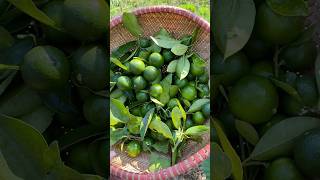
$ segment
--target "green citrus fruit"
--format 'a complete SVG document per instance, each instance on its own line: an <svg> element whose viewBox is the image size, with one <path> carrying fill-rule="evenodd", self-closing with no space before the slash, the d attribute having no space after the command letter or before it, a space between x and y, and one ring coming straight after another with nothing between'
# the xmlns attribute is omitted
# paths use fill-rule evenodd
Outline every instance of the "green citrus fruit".
<svg viewBox="0 0 320 180"><path fill-rule="evenodd" d="M267 78L269 78L273 76L273 67L272 63L271 63L267 61L259 61L255 63L251 68L251 73L255 75L261 76Z"/></svg>
<svg viewBox="0 0 320 180"><path fill-rule="evenodd" d="M159 76L160 72L156 67L152 66L147 66L144 71L143 73L143 77L148 81L153 81Z"/></svg>
<svg viewBox="0 0 320 180"><path fill-rule="evenodd" d="M95 96L97 97L94 97L86 99L83 105L83 112L85 117L88 122L94 125L99 126L106 126L108 119L106 115L108 108L108 101L110 101L106 98Z"/></svg>
<svg viewBox="0 0 320 180"><path fill-rule="evenodd" d="M147 93L143 92L139 91L141 92L136 93L136 98L138 102L144 102L148 101L149 97L149 95Z"/></svg>
<svg viewBox="0 0 320 180"><path fill-rule="evenodd" d="M95 41L107 35L107 27L105 23L108 22L109 15L109 10L107 2L103 0L89 0L91 1L83 0L64 0L63 16L63 20L62 25L70 35L77 39L81 41Z"/></svg>
<svg viewBox="0 0 320 180"><path fill-rule="evenodd" d="M150 39L146 38L143 38L139 39L139 44L141 48L146 48L150 46L151 44L151 43Z"/></svg>
<svg viewBox="0 0 320 180"><path fill-rule="evenodd" d="M155 52L151 54L148 59L151 66L153 66L159 68L164 64L164 59L160 53Z"/></svg>
<svg viewBox="0 0 320 180"><path fill-rule="evenodd" d="M197 111L199 112L195 112L192 116L192 119L195 124L200 125L204 124L205 120L205 116L201 113L203 112Z"/></svg>
<svg viewBox="0 0 320 180"><path fill-rule="evenodd" d="M185 86L181 91L181 94L184 99L191 101L195 99L196 99L197 95L197 92L195 87L189 85Z"/></svg>
<svg viewBox="0 0 320 180"><path fill-rule="evenodd" d="M130 78L126 76L120 76L117 81L117 87L122 90L128 90L132 88L132 83Z"/></svg>
<svg viewBox="0 0 320 180"><path fill-rule="evenodd" d="M78 83L87 87L93 90L102 90L106 87L109 82L107 74L108 74L107 69L109 65L106 52L104 48L100 46L86 46L77 50L74 54L72 58L72 68L74 79L76 79Z"/></svg>
<svg viewBox="0 0 320 180"><path fill-rule="evenodd" d="M199 76L204 74L205 70L205 66L202 65L198 63L192 62L190 67L190 71L193 76Z"/></svg>
<svg viewBox="0 0 320 180"><path fill-rule="evenodd" d="M126 147L126 151L129 157L134 158L138 156L139 156L139 155L141 151L141 146L139 142L135 141L132 141L128 143Z"/></svg>
<svg viewBox="0 0 320 180"><path fill-rule="evenodd" d="M305 43L297 45L292 45L281 51L280 58L286 62L286 66L291 70L295 70L295 71L308 69L314 66L314 62L317 56L317 51L316 44L313 42L305 42Z"/></svg>
<svg viewBox="0 0 320 180"><path fill-rule="evenodd" d="M319 129L315 129L305 132L300 139L296 142L294 150L294 158L297 165L300 170L306 175L311 178L315 179L320 178L320 171L319 173L320 165L320 129L318 128Z"/></svg>
<svg viewBox="0 0 320 180"><path fill-rule="evenodd" d="M136 58L136 59L131 60L129 64L129 68L130 72L131 72L136 75L138 75L142 73L145 69L145 65L143 61L139 59Z"/></svg>
<svg viewBox="0 0 320 180"><path fill-rule="evenodd" d="M183 79L181 80L177 78L176 77L175 84L176 85L180 88L181 88L185 87L188 83L187 79Z"/></svg>
<svg viewBox="0 0 320 180"><path fill-rule="evenodd" d="M271 164L266 168L265 173L264 179L267 180L304 180L303 175L300 173L295 164L294 161L288 158L280 158L271 162Z"/></svg>
<svg viewBox="0 0 320 180"><path fill-rule="evenodd" d="M85 143L82 143L72 146L68 154L67 163L70 167L82 173L89 173L93 171L93 166L92 168L91 162L89 156L88 145Z"/></svg>
<svg viewBox="0 0 320 180"><path fill-rule="evenodd" d="M167 107L171 110L172 109L176 106L178 106L177 99L178 98L172 98L172 100L171 98L167 104Z"/></svg>
<svg viewBox="0 0 320 180"><path fill-rule="evenodd" d="M46 91L54 89L61 88L66 85L69 79L70 69L69 62L63 52L56 48L51 46L38 46L31 50L25 55L23 63L21 67L21 73L24 80L29 86L36 90L42 91Z"/></svg>
<svg viewBox="0 0 320 180"><path fill-rule="evenodd" d="M130 121L126 122L128 123L126 124L128 129L131 134L135 134L136 135L140 134L140 126L142 119L142 117L134 117L136 118L130 117Z"/></svg>
<svg viewBox="0 0 320 180"><path fill-rule="evenodd" d="M162 95L163 90L162 86L159 84L153 84L150 88L150 95L154 97L156 97L160 96L161 93Z"/></svg>
<svg viewBox="0 0 320 180"><path fill-rule="evenodd" d="M179 88L177 85L171 85L169 89L169 94L171 98L175 97L178 92Z"/></svg>
<svg viewBox="0 0 320 180"><path fill-rule="evenodd" d="M189 84L188 85L195 87L196 87L196 82L195 81L191 81L187 83Z"/></svg>
<svg viewBox="0 0 320 180"><path fill-rule="evenodd" d="M158 73L160 74L156 77L157 78L149 83L151 84L159 84L162 79L162 73Z"/></svg>
<svg viewBox="0 0 320 180"><path fill-rule="evenodd" d="M135 89L137 91L141 90L145 88L146 88L147 84L147 82L142 76L138 76L134 78L133 79L133 89Z"/></svg>
<svg viewBox="0 0 320 180"><path fill-rule="evenodd" d="M205 117L208 118L210 115L210 103L206 103L208 104L203 105L201 109L202 112Z"/></svg>
<svg viewBox="0 0 320 180"><path fill-rule="evenodd" d="M213 57L214 61L210 63L212 63L212 70L214 75L219 76L220 79L222 84L228 86L233 84L234 83L249 71L249 64L248 60L245 55L241 52L237 53L236 54L231 56L226 59L224 59L221 53L217 52L213 54Z"/></svg>
<svg viewBox="0 0 320 180"><path fill-rule="evenodd" d="M276 89L272 83L267 79L262 77L256 76L245 76L239 80L231 90L229 96L229 102L230 110L235 116L244 121L255 124L263 123L267 121L277 112L278 102L278 95Z"/></svg>
<svg viewBox="0 0 320 180"><path fill-rule="evenodd" d="M252 60L261 60L264 58L268 58L272 52L272 45L269 43L262 40L255 34L253 34L247 43L244 48L245 53L251 61Z"/></svg>
<svg viewBox="0 0 320 180"><path fill-rule="evenodd" d="M175 55L170 51L172 50L164 49L162 53L163 57L165 62L171 62L169 61L173 60L173 59Z"/></svg>
<svg viewBox="0 0 320 180"><path fill-rule="evenodd" d="M153 103L147 103L145 104L141 107L141 114L143 118L149 110L156 107L155 106Z"/></svg>
<svg viewBox="0 0 320 180"><path fill-rule="evenodd" d="M259 37L268 42L275 44L285 44L291 42L297 38L303 30L304 26L304 19L303 17L293 16L283 16L275 12L265 3L264 3L259 6L259 7L257 11L256 20L257 34L258 32Z"/></svg>

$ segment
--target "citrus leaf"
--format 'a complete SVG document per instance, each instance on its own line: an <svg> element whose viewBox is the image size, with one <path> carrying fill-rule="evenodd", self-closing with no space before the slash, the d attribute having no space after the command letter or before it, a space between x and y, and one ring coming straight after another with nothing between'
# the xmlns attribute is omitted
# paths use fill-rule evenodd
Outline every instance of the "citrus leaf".
<svg viewBox="0 0 320 180"><path fill-rule="evenodd" d="M242 164L240 158L236 152L233 148L231 144L228 139L224 133L222 128L221 127L217 122L217 121L212 119L213 125L216 130L220 143L225 153L231 161L232 171L233 178L236 180L242 180L243 178L243 171Z"/></svg>
<svg viewBox="0 0 320 180"><path fill-rule="evenodd" d="M177 44L175 45L171 48L171 52L176 55L178 56L182 56L183 55L187 52L188 48L188 46L181 44Z"/></svg>
<svg viewBox="0 0 320 180"><path fill-rule="evenodd" d="M254 145L256 145L257 144L259 140L259 136L257 132L253 126L249 123L245 122L246 121L235 120L235 126L240 135L251 144Z"/></svg>
<svg viewBox="0 0 320 180"><path fill-rule="evenodd" d="M249 39L251 35L255 21L255 16L256 12L255 5L253 0L214 0L213 3L213 10L214 14L213 19L213 27L214 25L213 32L214 38L217 46L224 55L225 59L229 57L237 52L242 49Z"/></svg>
<svg viewBox="0 0 320 180"><path fill-rule="evenodd" d="M208 126L202 125L196 125L198 126L193 126L189 128L185 131L185 134L191 136L200 136L208 132L210 128Z"/></svg>
<svg viewBox="0 0 320 180"><path fill-rule="evenodd" d="M18 9L22 11L40 22L51 27L60 31L62 31L62 28L58 26L59 25L50 18L43 12L39 9L36 6L33 2L32 0L6 0L15 6Z"/></svg>
<svg viewBox="0 0 320 180"><path fill-rule="evenodd" d="M0 150L0 179L7 180L5 179L12 180L22 180L22 179L14 174L9 167L3 155Z"/></svg>
<svg viewBox="0 0 320 180"><path fill-rule="evenodd" d="M176 72L176 68L177 66L178 60L174 60L170 62L167 68L167 72L173 73Z"/></svg>
<svg viewBox="0 0 320 180"><path fill-rule="evenodd" d="M176 101L180 110L180 111L182 115L183 120L186 121L186 113L181 104L179 100L177 98Z"/></svg>
<svg viewBox="0 0 320 180"><path fill-rule="evenodd" d="M180 110L177 106L173 108L171 114L173 124L176 129L179 129L181 126L181 121L182 115Z"/></svg>
<svg viewBox="0 0 320 180"><path fill-rule="evenodd" d="M158 100L156 98L150 97L150 100L156 104L157 104L163 107L165 105L162 103Z"/></svg>
<svg viewBox="0 0 320 180"><path fill-rule="evenodd" d="M151 145L156 151L166 154L169 152L169 141L164 141L160 142L155 142L155 143Z"/></svg>
<svg viewBox="0 0 320 180"><path fill-rule="evenodd" d="M278 80L273 78L271 78L271 80L274 84L276 86L284 91L291 96L296 100L299 102L302 102L302 98L301 97L295 88L294 88L289 84Z"/></svg>
<svg viewBox="0 0 320 180"><path fill-rule="evenodd" d="M110 125L114 125L118 123L119 122L128 122L129 118L129 111L124 105L121 101L113 98L111 98L110 105Z"/></svg>
<svg viewBox="0 0 320 180"><path fill-rule="evenodd" d="M128 67L124 65L120 62L121 61L116 58L111 57L111 62L112 62L119 67L127 71L128 71Z"/></svg>
<svg viewBox="0 0 320 180"><path fill-rule="evenodd" d="M143 31L140 25L139 25L137 17L132 13L126 12L124 12L122 18L124 27L130 32L133 36L138 37L143 34Z"/></svg>
<svg viewBox="0 0 320 180"><path fill-rule="evenodd" d="M27 114L20 117L20 119L29 124L35 128L40 132L42 133L48 128L51 123L52 122L54 113L44 106L39 106L33 111Z"/></svg>
<svg viewBox="0 0 320 180"><path fill-rule="evenodd" d="M170 33L165 29L162 27L161 28L158 32L155 33L155 37L164 36L171 37Z"/></svg>
<svg viewBox="0 0 320 180"><path fill-rule="evenodd" d="M4 27L0 26L0 35L2 39L1 38L0 45L0 50L8 48L12 45L13 45L14 41L14 38L12 36Z"/></svg>
<svg viewBox="0 0 320 180"><path fill-rule="evenodd" d="M213 170L212 172L214 180L224 180L231 176L232 168L231 162L227 155L225 154L217 143L213 142L212 147L212 155L214 158L211 165Z"/></svg>
<svg viewBox="0 0 320 180"><path fill-rule="evenodd" d="M149 162L150 164L148 169L150 172L154 172L160 170L160 169L164 169L168 167L170 167L170 159L166 156L160 154L152 151L149 157L150 157Z"/></svg>
<svg viewBox="0 0 320 180"><path fill-rule="evenodd" d="M173 48L175 45L180 44L180 41L170 37L162 35L159 35L155 37L150 36L151 40L152 39L154 43L160 47L164 48L169 49Z"/></svg>
<svg viewBox="0 0 320 180"><path fill-rule="evenodd" d="M210 102L210 100L208 99L199 99L197 100L193 103L192 104L187 112L189 113L193 113L197 111L201 110L202 106Z"/></svg>
<svg viewBox="0 0 320 180"><path fill-rule="evenodd" d="M13 72L7 77L6 78L6 79L1 82L0 87L0 96L2 95L4 91L5 91L12 81L15 76L17 72Z"/></svg>
<svg viewBox="0 0 320 180"><path fill-rule="evenodd" d="M156 108L153 108L149 110L144 117L141 122L140 129L140 136L143 141L144 139L144 137L146 133L152 119L155 109Z"/></svg>
<svg viewBox="0 0 320 180"><path fill-rule="evenodd" d="M183 56L179 58L177 63L176 70L176 74L180 80L184 79L188 74L190 69L190 63L187 57L185 56Z"/></svg>
<svg viewBox="0 0 320 180"><path fill-rule="evenodd" d="M304 2L304 0L266 0L267 3L272 10L277 13L283 16L307 16L308 14L308 8L307 3Z"/></svg>
<svg viewBox="0 0 320 180"><path fill-rule="evenodd" d="M120 46L114 50L112 52L112 57L119 59L122 59L120 58L124 56L124 55L137 47L137 41L131 41L129 42L124 44Z"/></svg>
<svg viewBox="0 0 320 180"><path fill-rule="evenodd" d="M3 70L18 70L21 68L18 66L14 65L0 64L0 68L1 72Z"/></svg>
<svg viewBox="0 0 320 180"><path fill-rule="evenodd" d="M117 129L113 127L110 127L110 146L114 145L115 144L120 140L126 137L127 137L127 136L129 133L126 128L117 128Z"/></svg>
<svg viewBox="0 0 320 180"><path fill-rule="evenodd" d="M315 128L320 127L320 119L311 117L292 117L283 120L273 126L261 137L259 142L258 142L249 158L255 160L270 160L280 156L285 156L289 154L292 150L294 145L295 140L302 134L306 131Z"/></svg>
<svg viewBox="0 0 320 180"><path fill-rule="evenodd" d="M156 119L152 120L149 126L150 129L155 131L161 134L165 137L170 139L173 140L173 137L169 127L163 122L160 119L159 121L156 117Z"/></svg>
<svg viewBox="0 0 320 180"><path fill-rule="evenodd" d="M162 93L161 93L159 97L159 101L161 102L162 106L163 106L169 102L170 98L170 93L169 88L164 88ZM160 83L162 87L170 87L170 86L172 83L172 75L171 73L167 75Z"/></svg>

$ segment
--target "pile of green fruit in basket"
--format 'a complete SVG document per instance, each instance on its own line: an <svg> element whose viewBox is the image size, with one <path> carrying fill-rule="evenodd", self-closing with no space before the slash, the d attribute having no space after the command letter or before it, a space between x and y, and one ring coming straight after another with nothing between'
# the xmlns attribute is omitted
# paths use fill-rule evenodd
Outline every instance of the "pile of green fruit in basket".
<svg viewBox="0 0 320 180"><path fill-rule="evenodd" d="M142 151L151 152L152 156L157 156L157 153L167 154L171 154L171 164L176 164L180 151L185 148L185 144L190 140L201 140L202 135L209 132L209 127L205 125L206 121L210 114L209 91L209 76L206 69L207 63L199 56L190 50L197 36L198 29L196 29L192 35L186 35L177 40L172 36L163 28L158 32L149 38L141 37L142 31L135 16L130 13L123 13L123 24L132 34L138 36L137 40L129 42L117 48L112 52L110 77L111 79L110 85L111 91L110 98L110 120L111 130L110 135L111 145L118 147L130 157L135 159ZM170 159L159 167L152 166L152 161L149 169L151 172L170 165ZM154 159L160 161L158 157Z"/></svg>
<svg viewBox="0 0 320 180"><path fill-rule="evenodd" d="M0 0L0 165L0 179L30 179L34 180L53 179L74 179L78 180L85 179L103 179L108 177L107 169L109 140L107 138L108 88L109 84L107 44L108 4L103 0L37 0L33 1L23 0L10 0L6 1Z"/></svg>
<svg viewBox="0 0 320 180"><path fill-rule="evenodd" d="M212 68L214 88L212 92L214 97L213 111L214 117L212 133L212 149L215 162L211 164L214 178L223 179L231 178L237 180L243 179L248 180L262 179L269 180L287 180L320 179L320 110L319 106L320 68L320 59L316 44L313 40L316 22L310 26L305 27L305 21L308 10L305 1L282 1L278 3L272 0L247 2L239 7L237 13L229 15L227 20L223 15L215 17L214 27L226 27L225 22L232 26L237 26L241 23L242 27L252 33L240 35L242 40L237 39L237 35L233 40L228 39L234 46L225 47L221 46L224 42L221 29L215 31L216 46L213 52ZM217 0L216 14L226 12L232 4ZM234 21L233 16L236 16L239 21ZM221 24L221 17L226 21ZM245 22L240 19L246 17Z"/></svg>

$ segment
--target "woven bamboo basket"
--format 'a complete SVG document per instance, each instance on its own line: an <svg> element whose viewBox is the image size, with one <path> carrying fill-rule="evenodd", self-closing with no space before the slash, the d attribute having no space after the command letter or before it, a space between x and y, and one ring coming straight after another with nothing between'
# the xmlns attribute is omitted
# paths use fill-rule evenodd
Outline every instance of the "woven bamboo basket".
<svg viewBox="0 0 320 180"><path fill-rule="evenodd" d="M192 13L183 9L169 6L155 6L151 7L141 8L134 11L144 32L143 36L148 37L159 31L161 28L165 28L169 32L176 38L180 37L187 34L191 34L196 27L200 27L200 29L198 37L194 44L192 51L195 52L208 62L207 69L209 73L210 49L210 26L208 22ZM209 156L210 152L210 136L209 133L203 137L202 143L189 142L182 153L182 157L177 164L171 167L157 171L152 173L148 172L149 162L149 158L147 153L142 153L136 158L130 158L123 152L111 146L111 150L116 152L116 156L111 159L110 162L111 179L134 179L138 180L157 179L168 179L176 177L187 172L197 166ZM122 25L122 16L117 16L110 21L110 52L121 45L136 39Z"/></svg>

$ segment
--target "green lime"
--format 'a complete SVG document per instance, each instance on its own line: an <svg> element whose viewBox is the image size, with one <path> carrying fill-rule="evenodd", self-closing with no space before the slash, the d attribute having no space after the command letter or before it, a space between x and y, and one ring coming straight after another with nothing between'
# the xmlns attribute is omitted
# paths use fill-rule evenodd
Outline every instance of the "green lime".
<svg viewBox="0 0 320 180"><path fill-rule="evenodd" d="M255 63L251 68L251 73L255 75L261 76L267 78L268 78L272 77L274 72L273 71L273 67L272 63L271 63L268 61L259 61Z"/></svg>
<svg viewBox="0 0 320 180"><path fill-rule="evenodd" d="M141 151L141 146L139 142L135 141L132 141L128 143L126 147L126 151L129 157L134 158L138 156L139 156L139 155Z"/></svg>
<svg viewBox="0 0 320 180"><path fill-rule="evenodd" d="M105 38L108 32L107 30L108 26L104 23L108 22L109 15L109 10L107 2L103 0L89 0L91 1L83 0L65 0L64 3L63 12L62 25L65 30L72 36L77 39L81 41L95 41L102 38Z"/></svg>
<svg viewBox="0 0 320 180"><path fill-rule="evenodd" d="M169 94L171 98L175 97L178 92L179 88L177 85L170 85L169 92Z"/></svg>
<svg viewBox="0 0 320 180"><path fill-rule="evenodd" d="M109 81L106 69L108 69L109 65L109 63L107 59L107 55L105 49L101 46L84 46L79 49L75 52L74 53L72 57L72 70L74 78L78 83L87 87L93 90L104 90L109 82L107 81Z"/></svg>
<svg viewBox="0 0 320 180"><path fill-rule="evenodd" d="M311 42L307 42L297 45L292 45L284 49L281 53L279 59L284 60L289 70L293 70L297 71L302 70L309 69L314 66L314 62L317 56L317 50L316 45L315 43L310 41Z"/></svg>
<svg viewBox="0 0 320 180"><path fill-rule="evenodd" d="M175 85L176 85L180 88L181 88L185 87L188 83L187 79L183 79L181 80L177 78L175 80Z"/></svg>
<svg viewBox="0 0 320 180"><path fill-rule="evenodd" d="M202 98L209 96L209 89L208 85L204 84L198 84L198 89L199 87L198 91L198 95L201 99Z"/></svg>
<svg viewBox="0 0 320 180"><path fill-rule="evenodd" d="M245 76L239 80L231 90L229 94L229 104L230 110L235 116L241 120L246 121L250 123L256 124L263 123L267 121L277 112L278 102L278 96L277 91L273 84L267 79L259 76Z"/></svg>
<svg viewBox="0 0 320 180"><path fill-rule="evenodd" d="M81 173L91 173L93 170L89 156L88 145L85 143L78 143L70 148L70 151L68 152L68 156L66 164L72 168L80 172Z"/></svg>
<svg viewBox="0 0 320 180"><path fill-rule="evenodd" d="M181 91L182 97L187 100L191 101L195 99L197 96L197 92L195 87L188 85L184 87Z"/></svg>
<svg viewBox="0 0 320 180"><path fill-rule="evenodd" d="M160 72L156 79L150 82L150 84L159 84L161 82L162 78L162 74Z"/></svg>
<svg viewBox="0 0 320 180"><path fill-rule="evenodd" d="M152 66L147 66L144 71L143 73L143 77L148 81L153 81L159 76L160 72L156 67Z"/></svg>
<svg viewBox="0 0 320 180"><path fill-rule="evenodd" d="M89 123L93 125L100 126L106 126L108 119L106 115L108 107L108 101L110 101L106 98L96 96L96 97L87 98L84 103L83 106L83 110L84 116Z"/></svg>
<svg viewBox="0 0 320 180"><path fill-rule="evenodd" d="M304 17L296 16L283 16L274 12L265 2L258 7L256 18L256 22L255 26L257 27L257 32L259 36L260 37L267 42L269 42L275 44L284 44L289 43L296 39L304 29Z"/></svg>
<svg viewBox="0 0 320 180"><path fill-rule="evenodd" d="M143 92L139 91L141 92L139 92L136 94L136 98L138 102L145 102L149 100L149 95L147 93Z"/></svg>
<svg viewBox="0 0 320 180"><path fill-rule="evenodd" d="M130 119L126 124L127 127L130 133L133 134L137 135L140 134L140 127L142 119L142 117L130 117Z"/></svg>
<svg viewBox="0 0 320 180"><path fill-rule="evenodd" d="M133 79L133 89L135 89L137 91L141 90L145 88L146 88L147 84L147 82L142 76L138 76L134 78Z"/></svg>
<svg viewBox="0 0 320 180"><path fill-rule="evenodd" d="M260 60L264 58L269 58L272 53L272 45L264 41L257 37L257 36L254 31L254 34L252 35L247 43L244 48L245 53L251 61L252 60Z"/></svg>
<svg viewBox="0 0 320 180"><path fill-rule="evenodd" d="M198 77L198 79L199 83L203 83L207 84L209 80L209 76L208 73L204 72L206 73L204 73Z"/></svg>
<svg viewBox="0 0 320 180"><path fill-rule="evenodd" d="M297 165L300 170L306 175L311 178L315 179L320 178L320 171L319 173L320 165L320 129L318 128L316 129L310 130L304 133L298 140L295 145L294 150L294 158Z"/></svg>
<svg viewBox="0 0 320 180"><path fill-rule="evenodd" d="M190 81L189 80L188 85L195 87L196 87L196 82L194 81Z"/></svg>
<svg viewBox="0 0 320 180"><path fill-rule="evenodd" d="M141 48L146 48L150 46L151 44L151 43L150 39L146 38L140 38L139 40L139 44Z"/></svg>
<svg viewBox="0 0 320 180"><path fill-rule="evenodd" d="M162 53L163 57L165 62L168 62L172 61L175 55L171 52L172 51L168 49L164 49Z"/></svg>
<svg viewBox="0 0 320 180"><path fill-rule="evenodd" d="M203 112L197 111L199 112L195 112L192 116L192 119L193 121L196 125L200 125L204 124L205 120L205 118L203 114L201 113Z"/></svg>
<svg viewBox="0 0 320 180"><path fill-rule="evenodd" d="M149 56L149 59L148 59L151 66L156 66L154 67L160 68L164 63L164 59L160 53L155 52L153 53Z"/></svg>
<svg viewBox="0 0 320 180"><path fill-rule="evenodd" d="M179 99L176 98L172 98L172 100L171 98L167 104L167 107L171 110L172 109L176 106L178 106L177 100Z"/></svg>
<svg viewBox="0 0 320 180"><path fill-rule="evenodd" d="M143 118L149 110L156 107L155 106L153 103L147 103L145 104L141 107L141 114Z"/></svg>
<svg viewBox="0 0 320 180"><path fill-rule="evenodd" d="M232 85L234 83L238 80L249 71L249 62L246 56L241 52L239 52L225 59L224 59L222 54L219 52L217 52L213 54L213 57L214 61L210 63L212 63L212 69L213 75L218 77L219 76L221 83L226 86Z"/></svg>
<svg viewBox="0 0 320 180"><path fill-rule="evenodd" d="M208 104L203 105L201 109L202 112L205 117L208 118L210 115L210 103L206 103Z"/></svg>
<svg viewBox="0 0 320 180"><path fill-rule="evenodd" d="M199 76L204 74L205 70L205 66L202 65L198 63L192 62L190 67L190 71L193 76Z"/></svg>
<svg viewBox="0 0 320 180"><path fill-rule="evenodd" d="M150 88L150 95L154 97L156 97L160 96L161 93L162 95L163 90L162 86L159 84L153 84Z"/></svg>
<svg viewBox="0 0 320 180"><path fill-rule="evenodd" d="M266 180L304 180L303 175L300 173L292 159L286 158L279 158L271 162L271 164L266 168L264 178Z"/></svg>
<svg viewBox="0 0 320 180"><path fill-rule="evenodd" d="M23 62L21 66L21 73L24 81L32 88L36 90L43 91L48 91L50 90L65 87L69 79L70 71L70 67L69 62L64 53L58 49L54 47L50 46L37 46L29 51L25 56Z"/></svg>
<svg viewBox="0 0 320 180"><path fill-rule="evenodd" d="M131 72L136 75L138 75L142 73L145 69L145 65L143 61L137 58L136 58L132 60L131 59L129 66L129 68L130 72Z"/></svg>
<svg viewBox="0 0 320 180"><path fill-rule="evenodd" d="M132 83L130 78L126 76L120 76L117 81L117 87L122 90L130 90L132 87Z"/></svg>

